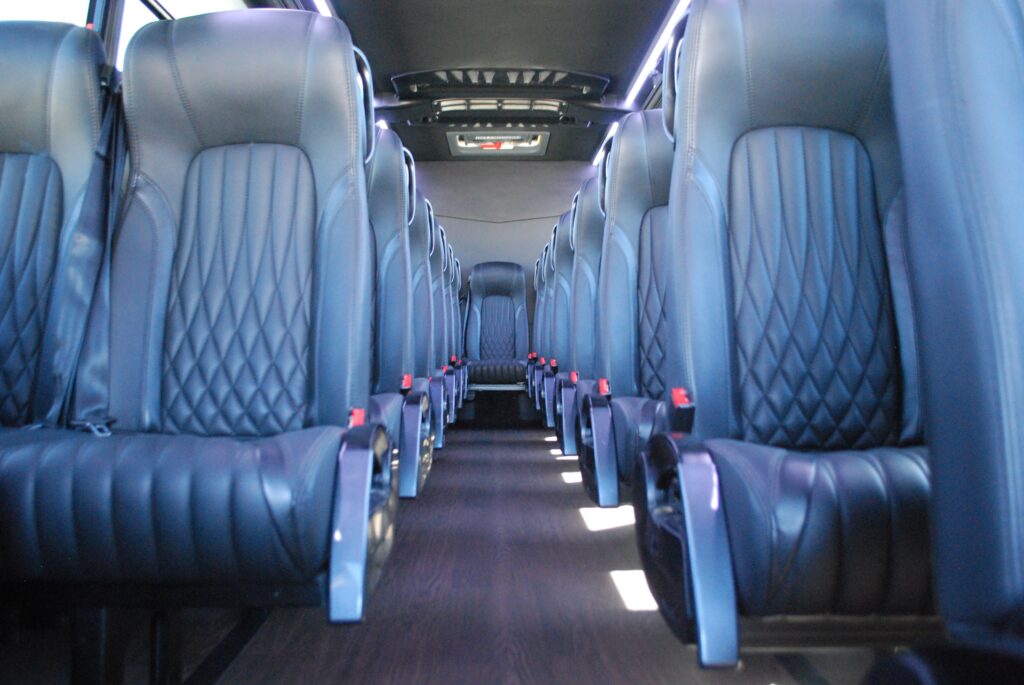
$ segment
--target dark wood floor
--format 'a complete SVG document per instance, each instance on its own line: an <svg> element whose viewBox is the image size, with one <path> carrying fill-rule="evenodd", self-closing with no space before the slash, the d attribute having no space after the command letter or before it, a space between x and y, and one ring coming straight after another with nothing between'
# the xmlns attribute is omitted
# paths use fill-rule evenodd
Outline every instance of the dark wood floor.
<svg viewBox="0 0 1024 685"><path fill-rule="evenodd" d="M578 484L566 483L560 474L575 471L575 462L557 459L548 431L454 430L419 500L403 502L395 549L362 625L329 626L321 609L276 610L219 682L224 683L322 683L423 685L580 684L724 682L783 683L858 682L871 657L863 652L834 652L805 658L800 669L786 669L781 662L767 655L748 656L739 672L709 673L698 670L694 655L677 642L656 612L627 611L611 579L610 571L640 569L630 526L595 532L588 530L578 509L590 505Z"/></svg>

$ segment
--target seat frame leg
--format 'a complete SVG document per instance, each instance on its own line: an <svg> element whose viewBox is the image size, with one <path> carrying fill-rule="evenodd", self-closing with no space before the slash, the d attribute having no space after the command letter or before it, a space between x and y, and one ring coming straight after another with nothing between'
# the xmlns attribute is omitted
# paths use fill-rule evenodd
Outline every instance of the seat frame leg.
<svg viewBox="0 0 1024 685"><path fill-rule="evenodd" d="M424 484L432 464L433 446L430 435L431 429L431 410L429 397L424 393L414 391L407 394L403 402L401 435L399 449L399 495L403 498L415 498Z"/></svg>
<svg viewBox="0 0 1024 685"><path fill-rule="evenodd" d="M576 385L570 380L562 380L556 387L556 432L558 437L560 448L563 454L572 456L577 454L576 437Z"/></svg>
<svg viewBox="0 0 1024 685"><path fill-rule="evenodd" d="M580 429L577 439L577 451L584 489L593 501L601 507L618 507L620 500L620 493L617 460L611 406L608 398L600 395L591 395L585 398L578 424Z"/></svg>

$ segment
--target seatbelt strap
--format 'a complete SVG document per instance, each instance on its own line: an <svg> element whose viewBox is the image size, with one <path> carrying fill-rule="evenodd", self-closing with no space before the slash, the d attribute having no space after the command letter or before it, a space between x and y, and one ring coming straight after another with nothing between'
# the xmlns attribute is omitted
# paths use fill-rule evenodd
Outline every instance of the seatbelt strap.
<svg viewBox="0 0 1024 685"><path fill-rule="evenodd" d="M74 355L64 367L70 374L61 380L60 392L54 396L55 403L47 414L47 420L53 422L66 421L71 413L72 393L75 392L75 415L83 420L74 422L92 431L91 426L108 427L115 420L108 416L109 392L109 359L110 265L112 239L121 205L122 185L127 155L121 98L120 74L110 65L104 68L103 81L106 102L102 129L88 183L88 196L82 212L83 219L81 232L87 236L89 250L73 257L82 277L70 308L75 314L74 329L68 328L69 351ZM72 383L77 372L82 383Z"/></svg>

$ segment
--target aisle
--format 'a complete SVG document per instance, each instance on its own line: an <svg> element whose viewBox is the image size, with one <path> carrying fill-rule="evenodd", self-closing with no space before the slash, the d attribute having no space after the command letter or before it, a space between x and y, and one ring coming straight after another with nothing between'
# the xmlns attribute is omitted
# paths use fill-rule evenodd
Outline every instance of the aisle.
<svg viewBox="0 0 1024 685"><path fill-rule="evenodd" d="M794 683L776 659L765 656L748 657L741 673L708 673L697 670L694 655L680 646L655 611L628 611L611 574L629 580L640 567L630 527L591 508L578 482L575 462L559 454L547 431L454 430L419 500L402 502L396 546L363 625L327 626L322 610L298 609L276 610L220 682L225 683L359 683L413 685L582 684L719 682Z"/></svg>

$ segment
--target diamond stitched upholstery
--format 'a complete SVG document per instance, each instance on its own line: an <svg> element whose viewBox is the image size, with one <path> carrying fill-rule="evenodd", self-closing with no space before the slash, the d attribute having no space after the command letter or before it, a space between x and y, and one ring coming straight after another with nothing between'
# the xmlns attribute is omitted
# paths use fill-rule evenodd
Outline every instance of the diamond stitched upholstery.
<svg viewBox="0 0 1024 685"><path fill-rule="evenodd" d="M500 295L489 295L484 297L480 305L480 360L509 360L515 358L515 316L514 305L511 297Z"/></svg>
<svg viewBox="0 0 1024 685"><path fill-rule="evenodd" d="M222 146L202 151L191 165L186 182L185 207L174 258L165 337L163 385L163 431L210 435L268 435L303 427L308 389L309 337L313 259L314 189L308 159L295 147L272 144Z"/></svg>
<svg viewBox="0 0 1024 685"><path fill-rule="evenodd" d="M869 157L861 144L851 135L820 129L787 127L756 130L743 136L734 148L731 177L730 239L741 432L744 439L762 444L817 449L854 449L894 443L900 428L897 342Z"/></svg>
<svg viewBox="0 0 1024 685"><path fill-rule="evenodd" d="M44 334L61 228L63 200L61 174L53 160L44 155L4 153L0 155L0 425L22 425L31 419L32 394Z"/></svg>
<svg viewBox="0 0 1024 685"><path fill-rule="evenodd" d="M639 391L642 396L656 399L663 397L666 389L663 373L667 347L665 338L668 333L666 322L665 289L663 266L664 252L658 250L658 245L665 246L664 237L660 235L667 229L667 206L653 208L646 214L640 228L640 257L638 261L638 320Z"/></svg>

